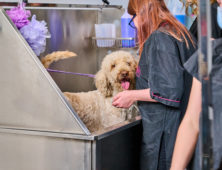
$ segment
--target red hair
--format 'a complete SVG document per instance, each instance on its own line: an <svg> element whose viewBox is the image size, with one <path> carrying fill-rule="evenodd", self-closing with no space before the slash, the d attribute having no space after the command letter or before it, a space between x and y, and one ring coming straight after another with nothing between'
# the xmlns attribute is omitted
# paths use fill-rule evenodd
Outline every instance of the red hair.
<svg viewBox="0 0 222 170"><path fill-rule="evenodd" d="M128 9L128 13L132 15L136 14L137 15L138 25L137 32L138 30L138 36L140 52L141 53L143 49L143 46L145 42L154 31L155 31L165 22L167 23L168 29L166 29L167 34L168 33L175 38L180 41L185 40L187 47L189 47L187 37L191 40L191 41L194 46L194 42L190 34L183 24L180 23L169 11L166 6L164 2L164 0L129 0Z"/></svg>

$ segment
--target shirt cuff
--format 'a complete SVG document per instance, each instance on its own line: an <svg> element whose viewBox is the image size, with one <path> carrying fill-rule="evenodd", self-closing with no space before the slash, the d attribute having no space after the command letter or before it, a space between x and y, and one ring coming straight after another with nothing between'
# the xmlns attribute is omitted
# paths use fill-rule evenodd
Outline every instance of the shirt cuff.
<svg viewBox="0 0 222 170"><path fill-rule="evenodd" d="M173 99L167 98L162 96L158 93L154 93L151 89L150 91L150 94L151 98L163 104L168 106L177 107L177 108L181 106L180 105L181 101Z"/></svg>

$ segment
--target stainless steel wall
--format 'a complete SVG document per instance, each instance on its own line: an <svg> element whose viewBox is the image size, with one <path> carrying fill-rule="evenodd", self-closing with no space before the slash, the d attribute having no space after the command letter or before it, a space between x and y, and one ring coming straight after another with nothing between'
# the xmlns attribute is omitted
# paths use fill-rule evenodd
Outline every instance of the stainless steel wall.
<svg viewBox="0 0 222 170"><path fill-rule="evenodd" d="M63 95L60 90L47 72L34 53L17 29L11 23L6 16L5 12L0 7L0 95L0 127L36 130L84 134L90 134L80 119L72 109L69 103L65 100Z"/></svg>
<svg viewBox="0 0 222 170"><path fill-rule="evenodd" d="M0 169L3 170L91 170L91 141L87 141L71 139L51 137L30 135L17 134L9 133L0 133L0 148L1 154L0 159Z"/></svg>
<svg viewBox="0 0 222 170"><path fill-rule="evenodd" d="M44 20L47 22L49 30L51 34L51 38L47 40L47 45L46 50L41 56L41 57L45 55L54 51L68 50L77 53L78 57L57 62L52 65L51 68L61 70L73 72L88 73L92 74L96 73L97 69L97 59L96 48L93 48L90 40L86 38L93 36L94 32L94 25L97 21L97 15L98 15L96 10L76 10L66 9L60 10L56 8L54 9L31 9L32 14L36 14L38 20ZM93 79L91 78L69 75L55 73L51 73L53 78L62 91L86 91L94 89L93 83Z"/></svg>
<svg viewBox="0 0 222 170"><path fill-rule="evenodd" d="M67 50L75 52L78 54L78 57L56 62L51 65L51 68L55 69L68 71L73 72L95 74L100 67L101 62L103 58L106 54L120 49L121 48L97 48L92 42L91 38L95 36L94 24L99 23L114 23L116 27L117 36L120 37L121 35L121 26L120 19L123 13L124 13L124 9L117 9L113 8L105 9L107 8L99 9L88 9L64 8L62 9L57 7L53 8L32 8L31 10L32 14L36 14L38 20L45 20L47 23L51 34L51 38L47 40L47 47L45 52L40 56L42 57L45 55L54 51L63 50ZM92 78L77 76L54 73L50 73L55 81L62 91L70 91L72 92L87 91L95 89L94 82ZM135 54L135 49L123 49L129 51Z"/></svg>

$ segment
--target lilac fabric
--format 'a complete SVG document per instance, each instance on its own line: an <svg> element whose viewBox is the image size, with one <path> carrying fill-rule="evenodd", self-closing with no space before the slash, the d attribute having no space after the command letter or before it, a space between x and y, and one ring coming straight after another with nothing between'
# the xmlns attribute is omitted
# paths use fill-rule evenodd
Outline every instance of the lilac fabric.
<svg viewBox="0 0 222 170"><path fill-rule="evenodd" d="M48 32L48 28L46 26L46 22L44 21L37 21L35 15L33 15L31 22L27 25L21 28L20 31L23 36L31 47L37 56L41 55L39 54L45 51L46 41L47 34Z"/></svg>
<svg viewBox="0 0 222 170"><path fill-rule="evenodd" d="M15 7L11 9L6 11L7 14L11 19L18 29L20 29L24 26L28 24L29 24L30 21L27 19L31 16L31 12L29 10L25 10L24 7L25 7L25 3L23 3L17 7Z"/></svg>

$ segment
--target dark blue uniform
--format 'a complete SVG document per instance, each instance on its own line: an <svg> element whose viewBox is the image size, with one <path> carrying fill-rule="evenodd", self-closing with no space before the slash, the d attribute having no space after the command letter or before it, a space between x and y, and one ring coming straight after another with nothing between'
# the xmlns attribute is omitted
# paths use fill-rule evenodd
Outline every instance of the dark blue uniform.
<svg viewBox="0 0 222 170"><path fill-rule="evenodd" d="M189 97L190 90L192 82L192 76L185 71L183 65L194 52L195 48L189 40L189 48L187 48L185 41L180 41L165 32L163 26L160 29L152 33L145 43L144 46L139 63L136 75L137 75L136 88L139 89L146 89L150 88L150 94L152 98L159 102L158 103L138 101L138 105L142 116L143 130L142 150L141 157L141 170L168 170L170 166L172 155L178 127L185 112Z"/></svg>

